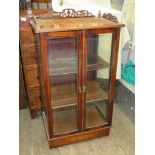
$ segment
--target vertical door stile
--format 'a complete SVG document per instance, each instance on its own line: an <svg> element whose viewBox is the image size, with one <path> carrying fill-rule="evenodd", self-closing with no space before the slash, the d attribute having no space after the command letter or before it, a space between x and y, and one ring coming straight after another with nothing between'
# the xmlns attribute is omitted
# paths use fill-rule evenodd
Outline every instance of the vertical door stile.
<svg viewBox="0 0 155 155"><path fill-rule="evenodd" d="M45 34L40 34L41 49L41 53L43 65L44 75L43 74L45 90L46 96L45 94L46 98L47 106L46 112L47 110L47 116L48 128L49 138L51 138L53 134L53 130L52 125L53 124L52 117L51 102L50 87L49 81L48 64L47 48L47 33L43 33Z"/></svg>
<svg viewBox="0 0 155 155"><path fill-rule="evenodd" d="M87 58L87 32L85 31L83 31L83 44L82 59L82 63L83 61L82 66L82 121L83 131L85 130L86 126L86 86L87 74L86 70Z"/></svg>
<svg viewBox="0 0 155 155"><path fill-rule="evenodd" d="M113 109L113 105L115 90L116 74L117 66L118 54L119 44L120 32L120 28L117 28L117 30L116 28L114 32L113 30L112 45L112 54L111 59L110 80L110 90L108 96L109 96L108 99L109 97L108 112L108 119L111 126L112 122Z"/></svg>

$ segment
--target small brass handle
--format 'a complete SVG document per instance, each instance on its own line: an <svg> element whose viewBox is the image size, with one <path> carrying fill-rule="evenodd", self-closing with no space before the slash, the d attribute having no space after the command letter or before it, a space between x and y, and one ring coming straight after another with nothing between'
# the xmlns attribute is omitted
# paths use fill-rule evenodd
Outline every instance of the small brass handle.
<svg viewBox="0 0 155 155"><path fill-rule="evenodd" d="M86 86L83 86L82 92L86 92Z"/></svg>
<svg viewBox="0 0 155 155"><path fill-rule="evenodd" d="M86 92L86 86L83 86L82 90L81 87L78 88L79 92L80 93L84 92L82 93Z"/></svg>

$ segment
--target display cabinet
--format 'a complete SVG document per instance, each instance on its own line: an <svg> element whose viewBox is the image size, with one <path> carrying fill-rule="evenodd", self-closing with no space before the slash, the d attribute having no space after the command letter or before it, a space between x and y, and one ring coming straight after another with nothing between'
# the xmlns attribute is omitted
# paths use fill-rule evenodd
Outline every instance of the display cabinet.
<svg viewBox="0 0 155 155"><path fill-rule="evenodd" d="M73 16L63 16L57 13L54 18L50 18L51 14L44 17L37 17L30 21L35 34L35 39L36 39L39 62L40 79L41 89L41 94L43 106L42 114L45 127L47 134L49 145L51 147L55 147L92 138L109 135L109 133L112 121L113 103L115 84L116 71L120 29L120 28L125 25L112 22L108 20L94 17L89 13L85 11L86 12L74 12ZM107 35L109 36L107 41L111 43L106 45L103 39ZM106 71L107 77L102 76ZM108 46L105 51L103 45Z"/></svg>

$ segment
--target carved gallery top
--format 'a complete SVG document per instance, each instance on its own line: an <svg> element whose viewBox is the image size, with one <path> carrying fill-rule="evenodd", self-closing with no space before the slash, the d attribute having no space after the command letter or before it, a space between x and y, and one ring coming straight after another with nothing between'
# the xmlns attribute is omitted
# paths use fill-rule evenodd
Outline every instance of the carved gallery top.
<svg viewBox="0 0 155 155"><path fill-rule="evenodd" d="M103 18L98 18L93 16L92 14L85 10L77 11L76 11L72 9L66 9L62 11L64 12L50 12L47 14L43 16L39 17L34 17L30 22L35 33L50 32L60 31L77 30L89 29L100 28L113 28L122 27L125 25L123 24L119 24Z"/></svg>

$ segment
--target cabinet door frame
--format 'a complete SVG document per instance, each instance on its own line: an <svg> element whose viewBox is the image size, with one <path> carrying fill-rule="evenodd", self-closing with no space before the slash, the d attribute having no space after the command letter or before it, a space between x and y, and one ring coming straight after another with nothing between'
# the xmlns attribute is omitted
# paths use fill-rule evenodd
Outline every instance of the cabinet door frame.
<svg viewBox="0 0 155 155"><path fill-rule="evenodd" d="M111 126L112 122L113 109L113 105L115 90L116 72L117 68L118 50L119 46L120 30L120 28L110 28L106 29L96 29L86 30L83 34L84 41L86 46L84 46L83 51L83 61L82 59L83 64L83 68L82 77L83 77L82 81L82 89L84 90L86 86L87 78L86 64L87 60L87 42L88 34L91 35L96 35L101 34L112 33L112 37L111 54L112 54L111 57L109 81L109 89L108 98L107 115L108 123L101 125L95 126L90 128L86 128L86 91L83 91L82 98L82 114L83 118L82 121L83 127L83 131L87 131L96 129L101 128L108 127L106 126Z"/></svg>
<svg viewBox="0 0 155 155"><path fill-rule="evenodd" d="M82 46L83 42L82 31L68 31L64 32L57 32L41 33L40 36L40 45L42 61L43 77L43 83L44 87L42 88L45 93L41 96L43 96L46 98L42 101L45 102L44 105L46 109L47 115L46 120L47 118L47 125L49 136L49 138L60 137L60 136L71 135L69 134L74 133L81 132L82 130L82 90L81 92L82 84L82 48L83 50ZM61 133L59 134L54 134L53 129L53 119L52 106L52 102L50 86L49 74L48 67L48 47L47 49L48 41L47 43L48 39L49 38L53 37L51 38L73 37L77 37L77 45L78 51L77 49L78 55L78 68L77 87L77 97L78 101L77 108L77 131Z"/></svg>

